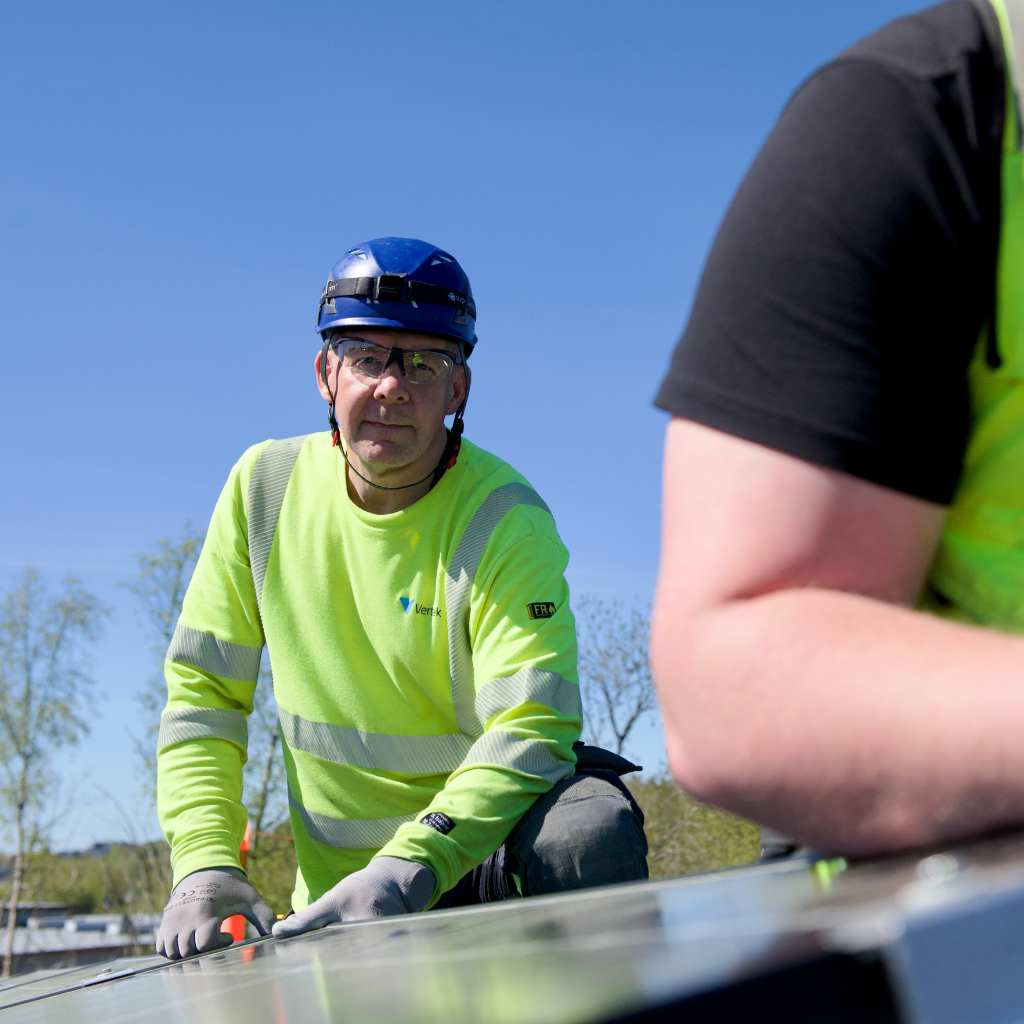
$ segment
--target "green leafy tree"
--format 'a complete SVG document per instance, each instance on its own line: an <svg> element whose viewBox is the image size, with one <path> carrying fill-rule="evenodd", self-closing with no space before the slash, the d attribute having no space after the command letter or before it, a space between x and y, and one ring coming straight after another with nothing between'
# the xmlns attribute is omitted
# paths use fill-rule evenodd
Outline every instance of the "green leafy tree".
<svg viewBox="0 0 1024 1024"><path fill-rule="evenodd" d="M84 716L93 681L88 673L88 647L97 639L101 622L108 610L74 578L65 578L63 592L51 597L33 569L27 567L18 583L0 599L0 794L6 824L13 834L15 848L2 974L10 976L17 903L20 897L27 856L47 831L43 815L56 790L52 761L56 750L75 743L88 729Z"/></svg>
<svg viewBox="0 0 1024 1024"><path fill-rule="evenodd" d="M633 777L627 782L645 815L645 831L649 844L648 862L651 878L661 878L738 866L756 861L760 854L760 828L753 823L707 804L697 802L665 775L642 781Z"/></svg>

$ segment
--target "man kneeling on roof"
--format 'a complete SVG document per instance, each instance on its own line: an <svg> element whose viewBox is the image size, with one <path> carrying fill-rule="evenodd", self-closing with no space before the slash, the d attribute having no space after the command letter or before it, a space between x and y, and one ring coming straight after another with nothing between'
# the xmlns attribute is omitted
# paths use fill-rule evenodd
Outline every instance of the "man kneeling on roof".
<svg viewBox="0 0 1024 1024"><path fill-rule="evenodd" d="M236 464L218 501L167 657L168 698L158 744L160 817L171 848L175 887L163 917L156 950L173 959L227 945L222 919L241 913L263 933L283 938L332 923L643 879L648 874L641 812L616 774L633 768L622 759L582 744L575 629L564 572L568 558L546 503L511 466L461 438L477 316L467 277L454 257L420 240L385 237L353 248L337 263L321 296L317 328L323 343L315 362L319 389L329 408L330 432L256 444ZM246 811L241 802L246 727L264 644L272 661L298 866L292 915L279 922L238 864Z"/></svg>

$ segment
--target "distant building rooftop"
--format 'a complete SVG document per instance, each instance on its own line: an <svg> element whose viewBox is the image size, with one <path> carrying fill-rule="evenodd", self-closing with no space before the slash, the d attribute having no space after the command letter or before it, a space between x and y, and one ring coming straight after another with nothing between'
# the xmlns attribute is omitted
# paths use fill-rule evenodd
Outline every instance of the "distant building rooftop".
<svg viewBox="0 0 1024 1024"><path fill-rule="evenodd" d="M50 902L19 902L17 906L16 921L16 927L26 927L30 917L51 917L63 919L72 916L85 914L88 908L77 904ZM9 905L4 905L0 910L0 927L6 928Z"/></svg>
<svg viewBox="0 0 1024 1024"><path fill-rule="evenodd" d="M61 914L43 913L26 915L25 926L15 926L12 973L19 974L42 969L64 968L102 962L123 956L144 953L153 947L160 919L159 914L145 915ZM18 920L22 918L22 905L18 906ZM0 952L4 940L0 934Z"/></svg>

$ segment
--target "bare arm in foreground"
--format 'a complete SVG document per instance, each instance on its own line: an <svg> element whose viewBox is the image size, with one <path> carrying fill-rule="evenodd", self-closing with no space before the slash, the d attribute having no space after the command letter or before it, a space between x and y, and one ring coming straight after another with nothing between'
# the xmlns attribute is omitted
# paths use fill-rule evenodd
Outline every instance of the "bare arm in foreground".
<svg viewBox="0 0 1024 1024"><path fill-rule="evenodd" d="M665 456L663 549L652 636L652 657L662 705L670 766L678 782L699 798L744 815L823 850L859 856L922 845L1024 821L1024 639L952 623L911 610L921 592L944 521L944 508L675 417L669 424Z"/></svg>

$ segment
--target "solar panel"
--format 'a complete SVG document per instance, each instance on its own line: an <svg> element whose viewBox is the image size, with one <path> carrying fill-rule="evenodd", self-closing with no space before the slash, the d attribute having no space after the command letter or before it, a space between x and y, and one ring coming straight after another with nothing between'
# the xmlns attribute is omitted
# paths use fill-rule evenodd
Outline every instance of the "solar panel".
<svg viewBox="0 0 1024 1024"><path fill-rule="evenodd" d="M257 940L174 964L152 957L120 960L98 978L95 966L0 990L4 1022L205 1022L253 1024L307 1021L581 1024L610 1021L725 1020L754 1015L760 1021L904 1021L913 1024L1001 1024L1024 1019L1024 837L1014 836L925 856L864 863L838 874L823 862L787 861L703 875L336 926L285 941Z"/></svg>

